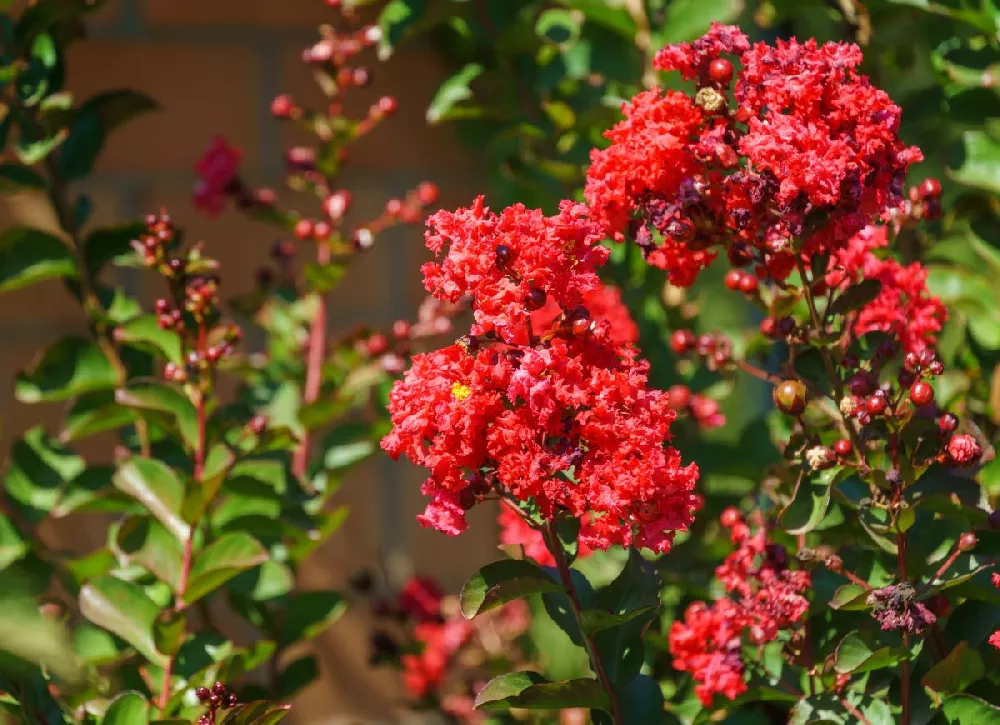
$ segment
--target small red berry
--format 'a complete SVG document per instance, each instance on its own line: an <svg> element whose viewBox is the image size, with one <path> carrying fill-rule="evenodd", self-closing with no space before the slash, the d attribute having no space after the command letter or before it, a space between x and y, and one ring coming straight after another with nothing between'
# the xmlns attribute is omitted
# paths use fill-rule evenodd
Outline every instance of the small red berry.
<svg viewBox="0 0 1000 725"><path fill-rule="evenodd" d="M974 548L977 544L978 540L975 534L971 532L965 532L960 537L958 543L959 550L968 551Z"/></svg>
<svg viewBox="0 0 1000 725"><path fill-rule="evenodd" d="M723 527L728 529L734 527L742 522L742 516L739 511L739 510L734 507L730 506L723 511L720 518L720 522Z"/></svg>
<svg viewBox="0 0 1000 725"><path fill-rule="evenodd" d="M717 58L710 63L708 71L709 78L714 82L721 85L726 85L731 82L733 75L733 66L731 62L724 58Z"/></svg>
<svg viewBox="0 0 1000 725"><path fill-rule="evenodd" d="M345 190L340 190L335 192L326 198L323 203L323 207L325 212L329 218L335 221L342 219L346 213L351 203L351 193Z"/></svg>
<svg viewBox="0 0 1000 725"><path fill-rule="evenodd" d="M904 367L911 372L917 372L920 367L920 358L918 354L911 351L906 354L904 358Z"/></svg>
<svg viewBox="0 0 1000 725"><path fill-rule="evenodd" d="M332 226L327 222L323 221L319 221L314 224L313 233L314 238L318 241L325 241L330 237L333 231Z"/></svg>
<svg viewBox="0 0 1000 725"><path fill-rule="evenodd" d="M372 356L376 356L385 352L388 347L388 342L385 336L379 333L377 333L369 337L366 345L368 354Z"/></svg>
<svg viewBox="0 0 1000 725"><path fill-rule="evenodd" d="M378 107L381 112L387 115L395 112L398 107L398 102L394 96L382 96L378 102Z"/></svg>
<svg viewBox="0 0 1000 725"><path fill-rule="evenodd" d="M871 394L874 389L874 382L870 373L859 371L852 376L848 383L848 388L853 395L860 396L866 396Z"/></svg>
<svg viewBox="0 0 1000 725"><path fill-rule="evenodd" d="M395 217L399 215L403 208L403 204L401 200L397 199L389 199L386 204L385 211L386 214L391 217Z"/></svg>
<svg viewBox="0 0 1000 725"><path fill-rule="evenodd" d="M303 240L310 239L313 235L314 226L312 221L308 219L299 219L294 226L294 234L298 239Z"/></svg>
<svg viewBox="0 0 1000 725"><path fill-rule="evenodd" d="M732 291L736 291L740 289L742 280L745 274L740 270L734 269L727 272L724 278L724 283L727 288Z"/></svg>
<svg viewBox="0 0 1000 725"><path fill-rule="evenodd" d="M885 413L887 405L885 396L873 395L866 400L866 410L873 416L879 416Z"/></svg>
<svg viewBox="0 0 1000 725"><path fill-rule="evenodd" d="M717 342L714 336L708 333L704 333L697 338L696 345L696 352L702 356L708 356L713 354L716 350Z"/></svg>
<svg viewBox="0 0 1000 725"><path fill-rule="evenodd" d="M591 322L588 318L577 318L572 321L571 325L571 329L574 335L580 336L585 334L590 330Z"/></svg>
<svg viewBox="0 0 1000 725"><path fill-rule="evenodd" d="M696 341L695 337L692 331L688 330L676 330L671 334L670 345L671 349L674 353L679 355L688 353L694 348Z"/></svg>
<svg viewBox="0 0 1000 725"><path fill-rule="evenodd" d="M940 181L935 178L927 178L920 184L919 189L920 196L923 198L940 196L942 189Z"/></svg>
<svg viewBox="0 0 1000 725"><path fill-rule="evenodd" d="M806 391L804 386L801 382L793 380L786 380L775 387L773 394L774 402L781 411L787 414L794 415L798 415L802 413L806 406Z"/></svg>
<svg viewBox="0 0 1000 725"><path fill-rule="evenodd" d="M405 320L398 320L393 324L392 331L394 336L398 339L405 339L409 337L411 328L409 321Z"/></svg>
<svg viewBox="0 0 1000 725"><path fill-rule="evenodd" d="M272 101L271 108L271 112L274 117L278 119L289 119L293 114L296 107L291 95L284 94L278 96Z"/></svg>
<svg viewBox="0 0 1000 725"><path fill-rule="evenodd" d="M777 323L773 317L765 317L760 324L760 330L763 335L767 337L774 337L776 333Z"/></svg>
<svg viewBox="0 0 1000 725"><path fill-rule="evenodd" d="M916 381L910 388L909 394L912 402L917 406L925 406L932 402L934 398L934 391L931 385L923 381Z"/></svg>
<svg viewBox="0 0 1000 725"><path fill-rule="evenodd" d="M417 197L420 204L426 206L436 203L439 197L439 189L434 183L425 181L418 185L417 190Z"/></svg>
<svg viewBox="0 0 1000 725"><path fill-rule="evenodd" d="M746 294L754 294L758 289L758 281L756 277L751 274L744 274L741 279L739 285L739 290Z"/></svg>
<svg viewBox="0 0 1000 725"><path fill-rule="evenodd" d="M853 447L851 441L848 439L840 439L835 442L833 447L838 456L843 457L847 457L851 452Z"/></svg>

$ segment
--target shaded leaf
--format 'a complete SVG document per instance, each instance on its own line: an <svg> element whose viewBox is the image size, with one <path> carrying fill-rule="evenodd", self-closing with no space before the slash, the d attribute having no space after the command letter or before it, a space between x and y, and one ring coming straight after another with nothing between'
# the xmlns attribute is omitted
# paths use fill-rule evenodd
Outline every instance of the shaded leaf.
<svg viewBox="0 0 1000 725"><path fill-rule="evenodd" d="M0 292L15 290L47 279L76 276L76 269L72 254L63 242L50 234L38 230L21 227L13 227L0 232Z"/></svg>
<svg viewBox="0 0 1000 725"><path fill-rule="evenodd" d="M120 694L114 698L105 713L102 725L144 725L149 722L149 704L141 693L133 691L129 691Z"/></svg>
<svg viewBox="0 0 1000 725"><path fill-rule="evenodd" d="M116 90L99 93L90 98L77 110L67 138L60 151L56 165L61 178L71 180L87 175L91 170L111 131L140 114L159 109L159 105L154 100L142 93L130 90Z"/></svg>
<svg viewBox="0 0 1000 725"><path fill-rule="evenodd" d="M342 616L347 607L344 597L337 591L304 591L295 593L290 600L285 615L285 627L281 642L282 646L287 646L297 641L308 640L317 636L327 627Z"/></svg>
<svg viewBox="0 0 1000 725"><path fill-rule="evenodd" d="M528 709L563 709L574 708L605 709L609 704L607 696L597 679L579 679L560 682L549 682L538 673L525 671L501 675L488 682L475 698L475 709L490 711L505 711L511 708Z"/></svg>
<svg viewBox="0 0 1000 725"><path fill-rule="evenodd" d="M489 564L481 569L466 581L460 596L462 614L469 619L481 613L495 608L507 602L535 594L550 592L564 592L564 588L538 566L528 561L506 560Z"/></svg>
<svg viewBox="0 0 1000 725"><path fill-rule="evenodd" d="M179 334L172 330L165 330L160 328L156 315L146 314L135 318L115 329L115 339L123 343L161 356L170 362L180 365L184 362L183 357L182 342Z"/></svg>
<svg viewBox="0 0 1000 725"><path fill-rule="evenodd" d="M944 658L931 667L920 681L935 707L940 707L945 696L963 691L970 685L984 676L985 670L981 656L974 650L970 650L967 642L962 641Z"/></svg>
<svg viewBox="0 0 1000 725"><path fill-rule="evenodd" d="M192 450L197 446L198 437L197 416L195 408L187 397L174 388L156 383L131 384L128 388L116 391L115 398L118 403L142 412L156 421L177 432Z"/></svg>
<svg viewBox="0 0 1000 725"><path fill-rule="evenodd" d="M249 703L245 705L239 705L227 712L224 718L220 721L220 725L275 725L289 713L291 706L287 705L281 705L263 701Z"/></svg>
<svg viewBox="0 0 1000 725"><path fill-rule="evenodd" d="M166 657L155 649L152 630L160 609L144 592L135 585L110 575L104 575L82 586L79 596L80 611L85 618L115 634L130 644L151 662L160 666L166 663Z"/></svg>
<svg viewBox="0 0 1000 725"><path fill-rule="evenodd" d="M178 592L183 555L182 544L158 522L150 517L142 516L128 516L118 524L113 543L117 554L131 564L136 564L143 567L169 586L174 592Z"/></svg>
<svg viewBox="0 0 1000 725"><path fill-rule="evenodd" d="M484 67L477 63L468 63L460 70L442 83L439 87L429 105L426 115L427 121L432 124L448 119L453 113L457 105L473 96L470 85L484 71Z"/></svg>
<svg viewBox="0 0 1000 725"><path fill-rule="evenodd" d="M860 309L877 298L881 291L882 283L876 279L865 279L860 282L851 286L835 298L829 308L830 314L842 315L852 311Z"/></svg>
<svg viewBox="0 0 1000 725"><path fill-rule="evenodd" d="M46 350L30 369L17 375L15 386L15 395L20 402L30 403L60 401L75 397L85 393L113 388L118 380L117 373L96 343L80 337L68 337L60 340Z"/></svg>
<svg viewBox="0 0 1000 725"><path fill-rule="evenodd" d="M879 647L871 645L857 632L853 632L844 637L837 647L835 657L835 668L838 673L860 673L893 665L907 658L909 654L905 647Z"/></svg>
<svg viewBox="0 0 1000 725"><path fill-rule="evenodd" d="M31 190L37 190L46 188L45 180L30 168L15 164L4 163L0 165L0 194L8 194Z"/></svg>
<svg viewBox="0 0 1000 725"><path fill-rule="evenodd" d="M100 228L88 235L83 244L83 251L85 262L92 275L96 276L108 262L120 262L130 257L135 253L130 242L138 238L147 229L143 223L129 223L124 225Z"/></svg>
<svg viewBox="0 0 1000 725"><path fill-rule="evenodd" d="M116 487L136 499L160 521L170 533L180 541L184 541L189 534L190 528L180 515L184 497L184 486L171 469L165 464L157 460L135 457L120 467L113 479Z"/></svg>
<svg viewBox="0 0 1000 725"><path fill-rule="evenodd" d="M225 534L198 553L192 566L188 587L184 595L185 602L191 603L203 597L240 573L257 566L268 560L268 554L258 541L245 532Z"/></svg>

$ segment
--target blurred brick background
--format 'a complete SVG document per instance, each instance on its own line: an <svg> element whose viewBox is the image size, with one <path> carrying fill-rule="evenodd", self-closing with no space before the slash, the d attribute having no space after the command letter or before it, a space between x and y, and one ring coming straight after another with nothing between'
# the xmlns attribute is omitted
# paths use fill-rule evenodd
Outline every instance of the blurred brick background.
<svg viewBox="0 0 1000 725"><path fill-rule="evenodd" d="M300 61L301 50L315 39L315 26L335 19L320 0L111 0L92 23L90 37L74 46L68 59L70 89L80 97L102 90L136 87L158 99L164 110L133 121L110 139L94 174L81 189L93 198L96 224L128 220L165 206L194 239L205 239L209 253L222 261L223 293L236 294L251 288L255 271L267 258L274 232L232 210L210 220L191 206L192 165L214 136L222 132L245 152L244 175L252 183L280 188L283 149L294 140L292 130L269 117L270 102L279 92L288 92L305 105L316 96L309 70ZM343 587L354 567L384 565L397 574L412 571L436 575L454 591L469 572L492 556L495 538L490 520L481 520L459 543L419 527L413 517L422 508L418 473L380 457L364 466L346 483L339 502L352 506L349 521L301 572L301 588ZM485 184L448 127L427 127L423 112L445 70L431 47L410 47L374 69L374 84L359 101L362 109L381 94L395 94L401 106L398 115L355 146L343 182L353 191L357 213L376 213L388 196L398 196L424 179L435 181L442 189L441 206L465 205ZM316 642L322 669L322 679L300 695L293 712L298 723L403 722L394 707L400 695L394 674L368 668L368 618L358 606ZM2 450L23 430L38 423L55 423L63 412L59 406L25 406L12 401L12 376L61 333L83 330L80 311L58 282L36 286L0 297ZM418 267L423 254L420 229L395 229L353 267L349 278L333 296L331 328L362 321L386 326L399 317L412 317L422 292ZM0 224L51 225L51 215L42 199L8 196L0 206ZM74 545L101 546L106 538L102 521L71 533ZM149 300L157 289L144 289L142 277L129 275L116 280ZM107 457L110 449L106 440L87 442L82 451L92 457Z"/></svg>

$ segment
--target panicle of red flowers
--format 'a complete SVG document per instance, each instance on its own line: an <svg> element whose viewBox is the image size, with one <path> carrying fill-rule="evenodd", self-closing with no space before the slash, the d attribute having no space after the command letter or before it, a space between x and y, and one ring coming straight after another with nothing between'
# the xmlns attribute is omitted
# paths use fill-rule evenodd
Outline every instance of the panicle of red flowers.
<svg viewBox="0 0 1000 725"><path fill-rule="evenodd" d="M494 215L479 197L470 208L436 214L429 219L428 247L444 259L424 265L425 286L435 297L450 302L471 298L475 321L470 334L452 346L413 358L412 367L392 390L389 407L394 427L381 444L394 458L403 455L431 472L422 490L431 500L419 521L452 535L466 530L466 511L489 496L536 506L545 521L567 514L584 520L579 540L594 549L629 543L665 552L675 532L687 528L699 502L693 493L698 469L681 463L678 451L664 447L674 415L664 394L646 387L648 367L629 345L616 343L610 319L597 320L585 304L591 298L606 306L596 269L607 260L608 250L596 244L602 236L582 205L565 202L555 217L517 205ZM548 329L534 331L532 315L551 302L558 306Z"/></svg>
<svg viewBox="0 0 1000 725"><path fill-rule="evenodd" d="M856 70L862 55L856 45L791 41L752 45L738 28L714 24L703 39L662 49L656 59L657 69L677 72L699 85L694 98L676 91L649 90L639 94L623 107L625 119L606 134L611 146L593 153L585 193L596 218L615 240L631 237L643 250L650 263L669 272L671 283L687 287L713 259L718 247L743 247L741 265L756 263L759 275L783 280L796 267L796 258L837 250L866 225L880 218L885 219L903 203L902 184L907 168L921 158L920 152L899 140L900 108ZM734 79L735 108L730 108L726 93ZM736 74L728 55L740 61Z"/></svg>
<svg viewBox="0 0 1000 725"><path fill-rule="evenodd" d="M740 654L744 636L751 644L760 645L774 641L781 631L793 628L808 612L809 602L805 595L812 583L808 571L790 568L786 550L780 545L767 543L765 527L758 527L755 532L735 509L727 509L721 517L722 525L730 530L730 539L737 547L716 570L716 577L731 596L712 603L696 602L688 607L683 620L674 623L669 634L669 645L676 669L691 672L697 682L696 693L704 704L710 704L714 694L722 694L731 699L745 691L745 665Z"/></svg>

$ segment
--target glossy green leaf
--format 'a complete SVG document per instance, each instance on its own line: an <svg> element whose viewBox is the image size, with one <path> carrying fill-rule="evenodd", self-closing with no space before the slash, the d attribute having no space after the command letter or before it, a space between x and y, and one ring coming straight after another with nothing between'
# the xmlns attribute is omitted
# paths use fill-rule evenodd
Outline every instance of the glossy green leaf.
<svg viewBox="0 0 1000 725"><path fill-rule="evenodd" d="M183 505L183 518L189 522L195 522L201 517L220 489L227 473L231 468L235 460L234 454L223 444L217 444L211 448L206 456L201 480L195 485L190 487Z"/></svg>
<svg viewBox="0 0 1000 725"><path fill-rule="evenodd" d="M382 31L382 35L380 43L380 53L381 57L387 57L392 50L421 19L427 10L428 0L390 0L384 7L379 17L379 25Z"/></svg>
<svg viewBox="0 0 1000 725"><path fill-rule="evenodd" d="M127 642L154 664L161 666L166 662L165 656L156 650L153 635L153 627L160 609L142 590L135 585L109 575L104 575L82 586L79 596L80 611L86 619L108 630Z"/></svg>
<svg viewBox="0 0 1000 725"><path fill-rule="evenodd" d="M121 428L133 422L136 416L133 410L116 403L114 391L106 390L82 394L74 400L65 420L61 436L62 441L73 442L106 431Z"/></svg>
<svg viewBox="0 0 1000 725"><path fill-rule="evenodd" d="M441 84L430 103L426 113L427 121L432 124L438 123L451 117L457 105L473 97L470 86L472 82L482 74L485 69L480 63L469 63Z"/></svg>
<svg viewBox="0 0 1000 725"><path fill-rule="evenodd" d="M346 610L347 604L343 596L337 591L305 591L295 593L290 600L285 615L284 631L281 641L281 646L287 646L297 641L309 640L317 636L326 628L342 616Z"/></svg>
<svg viewBox="0 0 1000 725"><path fill-rule="evenodd" d="M662 32L659 38L662 44L690 41L699 37L707 31L712 21L724 23L734 20L742 9L741 0L674 0L667 6L667 17L662 25Z"/></svg>
<svg viewBox="0 0 1000 725"><path fill-rule="evenodd" d="M76 269L72 254L63 242L50 234L38 230L21 227L13 227L0 232L0 292L15 290L47 279L76 276Z"/></svg>
<svg viewBox="0 0 1000 725"><path fill-rule="evenodd" d="M84 259L91 273L96 276L106 264L114 262L119 263L131 258L135 254L131 244L132 240L137 240L146 228L144 224L136 223L128 223L123 225L99 228L88 235L83 244Z"/></svg>
<svg viewBox="0 0 1000 725"><path fill-rule="evenodd" d="M197 446L198 436L198 428L196 411L190 400L180 391L172 387L156 383L138 383L116 391L115 399L120 404L141 412L150 418L176 432L192 450Z"/></svg>
<svg viewBox="0 0 1000 725"><path fill-rule="evenodd" d="M979 188L995 194L1000 194L1000 143L982 130L968 130L963 134L960 161L956 168L951 169L950 177L961 183Z"/></svg>
<svg viewBox="0 0 1000 725"><path fill-rule="evenodd" d="M65 400L85 393L113 388L118 379L115 369L95 342L77 337L65 337L45 350L41 357L26 371L18 375L15 382L15 394L18 400L27 403L49 402Z"/></svg>
<svg viewBox="0 0 1000 725"><path fill-rule="evenodd" d="M564 592L564 588L538 566L528 561L505 560L488 564L467 580L460 595L461 609L464 616L470 619L481 613L496 608L507 602L535 594L550 592Z"/></svg>
<svg viewBox="0 0 1000 725"><path fill-rule="evenodd" d="M138 501L157 518L178 541L185 541L191 529L183 519L181 513L184 497L184 486L171 469L165 464L158 460L135 457L122 465L114 477L115 486Z"/></svg>
<svg viewBox="0 0 1000 725"><path fill-rule="evenodd" d="M949 695L959 693L984 676L985 670L982 658L976 650L970 650L967 642L962 641L943 659L934 664L920 681L935 707L940 707L944 698Z"/></svg>
<svg viewBox="0 0 1000 725"><path fill-rule="evenodd" d="M268 554L261 544L248 534L241 532L225 534L196 554L192 567L188 586L184 596L186 602L191 603L207 595L237 575L261 564L268 560Z"/></svg>
<svg viewBox="0 0 1000 725"><path fill-rule="evenodd" d="M984 725L988 723L1000 722L1000 707L974 696L960 693L949 698L943 703L941 711L944 721L952 725Z"/></svg>
<svg viewBox="0 0 1000 725"><path fill-rule="evenodd" d="M781 512L779 522L784 529L794 535L805 534L815 529L821 523L829 508L831 497L831 492L835 477L844 476L831 470L808 476L803 476L792 495L792 499Z"/></svg>
<svg viewBox="0 0 1000 725"><path fill-rule="evenodd" d="M866 607L866 601L869 591L857 584L851 583L839 586L830 602L830 607L833 609L849 611L863 611Z"/></svg>
<svg viewBox="0 0 1000 725"><path fill-rule="evenodd" d="M880 647L871 644L857 632L853 632L844 637L837 647L835 657L835 668L838 673L859 673L894 665L908 657L908 651L902 647Z"/></svg>
<svg viewBox="0 0 1000 725"><path fill-rule="evenodd" d="M49 437L42 427L30 428L13 446L4 485L7 496L18 505L24 515L32 522L40 521L56 506L66 486L86 469L84 460L74 452Z"/></svg>
<svg viewBox="0 0 1000 725"><path fill-rule="evenodd" d="M329 471L337 471L344 470L364 460L374 453L376 449L376 444L372 437L369 426L356 423L346 423L335 427L324 438L319 448L323 453L324 467Z"/></svg>
<svg viewBox="0 0 1000 725"><path fill-rule="evenodd" d="M840 315L859 309L877 298L881 291L882 283L876 279L866 279L851 286L836 297L828 309L831 314Z"/></svg>
<svg viewBox="0 0 1000 725"><path fill-rule="evenodd" d="M10 518L4 515L0 515L0 573L5 569L28 553L30 547L27 541Z"/></svg>
<svg viewBox="0 0 1000 725"><path fill-rule="evenodd" d="M560 682L550 682L538 673L527 671L503 674L489 681L477 695L475 701L475 709L487 711L506 711L512 708L550 710L575 708L604 709L609 703L607 695L597 680L589 679L579 679Z"/></svg>
<svg viewBox="0 0 1000 725"><path fill-rule="evenodd" d="M155 519L145 516L128 516L119 523L115 533L114 546L116 553L128 563L142 566L171 588L174 592L178 591L183 555L183 545Z"/></svg>
<svg viewBox="0 0 1000 725"><path fill-rule="evenodd" d="M130 691L119 694L113 699L105 713L102 725L145 725L149 722L150 712L150 707L144 696L138 692Z"/></svg>
<svg viewBox="0 0 1000 725"><path fill-rule="evenodd" d="M156 315L146 314L133 319L115 329L115 339L123 343L161 356L170 362L180 365L184 363L183 356L182 342L178 333L172 330L164 330L159 327Z"/></svg>

